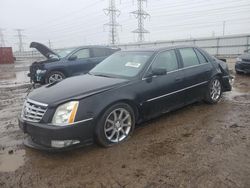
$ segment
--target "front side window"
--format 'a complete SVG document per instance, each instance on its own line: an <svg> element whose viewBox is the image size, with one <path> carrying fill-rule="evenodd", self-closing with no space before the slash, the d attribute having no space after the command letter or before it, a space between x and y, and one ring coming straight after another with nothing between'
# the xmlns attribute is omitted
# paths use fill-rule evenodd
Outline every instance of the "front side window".
<svg viewBox="0 0 250 188"><path fill-rule="evenodd" d="M73 55L77 56L77 59L88 58L90 57L90 54L89 49L82 49L80 50L73 54Z"/></svg>
<svg viewBox="0 0 250 188"><path fill-rule="evenodd" d="M183 66L186 67L194 66L195 65L199 65L199 61L195 52L193 49L194 48L182 48L184 49L179 49L183 62Z"/></svg>
<svg viewBox="0 0 250 188"><path fill-rule="evenodd" d="M170 51L161 52L157 57L155 61L152 66L152 68L157 68L166 69L167 71L168 72L173 71L178 69L178 63L175 52L174 50L168 50Z"/></svg>
<svg viewBox="0 0 250 188"><path fill-rule="evenodd" d="M65 57L69 54L74 50L76 49L73 48L70 48L66 49L62 49L57 51L57 53L61 58Z"/></svg>
<svg viewBox="0 0 250 188"><path fill-rule="evenodd" d="M142 70L146 63L153 54L153 52L118 52L110 56L100 63L90 71L90 74L96 75L120 77L134 77L138 75Z"/></svg>

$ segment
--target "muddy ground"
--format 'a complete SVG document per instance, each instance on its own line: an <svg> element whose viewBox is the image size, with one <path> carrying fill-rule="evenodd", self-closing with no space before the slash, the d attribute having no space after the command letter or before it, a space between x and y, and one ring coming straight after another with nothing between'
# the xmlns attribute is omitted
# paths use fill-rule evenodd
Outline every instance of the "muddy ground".
<svg viewBox="0 0 250 188"><path fill-rule="evenodd" d="M233 92L225 93L219 104L215 105L210 105L200 102L170 113L142 125L136 129L131 139L125 143L108 149L101 148L95 145L63 153L47 153L27 148L22 143L25 136L19 129L17 123L17 116L20 112L23 100L27 90L27 85L18 84L10 85L1 83L0 94L0 187L34 187L38 188L53 187L146 187L212 187L230 187L234 188L241 187L250 188L250 76L244 75L235 75Z"/></svg>

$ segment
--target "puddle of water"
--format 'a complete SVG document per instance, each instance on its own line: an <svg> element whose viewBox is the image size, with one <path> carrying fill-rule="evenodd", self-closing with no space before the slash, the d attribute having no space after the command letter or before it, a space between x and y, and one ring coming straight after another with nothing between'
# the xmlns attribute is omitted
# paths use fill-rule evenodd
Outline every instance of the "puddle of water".
<svg viewBox="0 0 250 188"><path fill-rule="evenodd" d="M230 101L235 103L239 103L250 104L250 95L247 91L247 93L237 88L233 88L231 92L226 92L224 95L226 99Z"/></svg>
<svg viewBox="0 0 250 188"><path fill-rule="evenodd" d="M0 152L0 172L12 172L16 170L23 165L24 165L24 162L25 150L17 150L16 152L15 150L13 154L3 153L1 154Z"/></svg>

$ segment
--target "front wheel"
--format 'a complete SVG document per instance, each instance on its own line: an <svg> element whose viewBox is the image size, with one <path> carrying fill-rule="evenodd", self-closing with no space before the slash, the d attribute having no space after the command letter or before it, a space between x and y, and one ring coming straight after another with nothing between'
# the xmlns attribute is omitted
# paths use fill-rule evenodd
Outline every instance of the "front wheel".
<svg viewBox="0 0 250 188"><path fill-rule="evenodd" d="M135 125L135 117L133 109L127 104L123 103L117 103L106 110L100 119L97 125L96 130L96 139L98 143L102 146L107 147L115 145L125 141L126 140L132 135Z"/></svg>
<svg viewBox="0 0 250 188"><path fill-rule="evenodd" d="M214 78L210 81L206 95L205 100L208 103L213 104L217 103L220 99L222 94L222 85L220 79L217 77Z"/></svg>
<svg viewBox="0 0 250 188"><path fill-rule="evenodd" d="M45 82L46 84L50 84L56 82L56 81L60 81L65 78L65 76L62 72L58 71L53 71L49 73L46 77Z"/></svg>

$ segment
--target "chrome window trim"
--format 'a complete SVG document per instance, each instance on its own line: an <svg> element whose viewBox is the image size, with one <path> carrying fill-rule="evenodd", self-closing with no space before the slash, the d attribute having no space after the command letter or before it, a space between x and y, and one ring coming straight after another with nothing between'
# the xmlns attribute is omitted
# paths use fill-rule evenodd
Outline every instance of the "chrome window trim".
<svg viewBox="0 0 250 188"><path fill-rule="evenodd" d="M160 95L160 96L149 99L145 102L148 102L153 101L158 99L164 97L177 93L183 91L197 86L202 85L206 83L208 83L208 81L206 81L190 86L176 91L162 95Z"/></svg>
<svg viewBox="0 0 250 188"><path fill-rule="evenodd" d="M143 80L147 79L149 77L145 77L145 76L149 69L155 61L155 60L158 56L160 53L172 50L176 51L175 50L177 49L169 49L165 50L162 50L158 52L157 53L149 65L146 70L143 74L142 79ZM200 63L196 65L185 67L179 69L179 68L176 70L167 72L167 74L178 71L187 69L200 66L209 64L209 61L205 63ZM177 60L178 62L178 59L176 56ZM199 50L196 48L195 48L195 49ZM193 46L192 49L194 48ZM180 49L182 49L181 47ZM178 49L179 51L179 48Z"/></svg>
<svg viewBox="0 0 250 188"><path fill-rule="evenodd" d="M187 67L186 67L172 71L167 72L167 74L165 75L172 73L187 69L196 67L206 65L208 65L208 63L205 63L201 64L195 65ZM145 80L149 77L143 77L142 80ZM152 77L156 77L158 76L154 76Z"/></svg>

